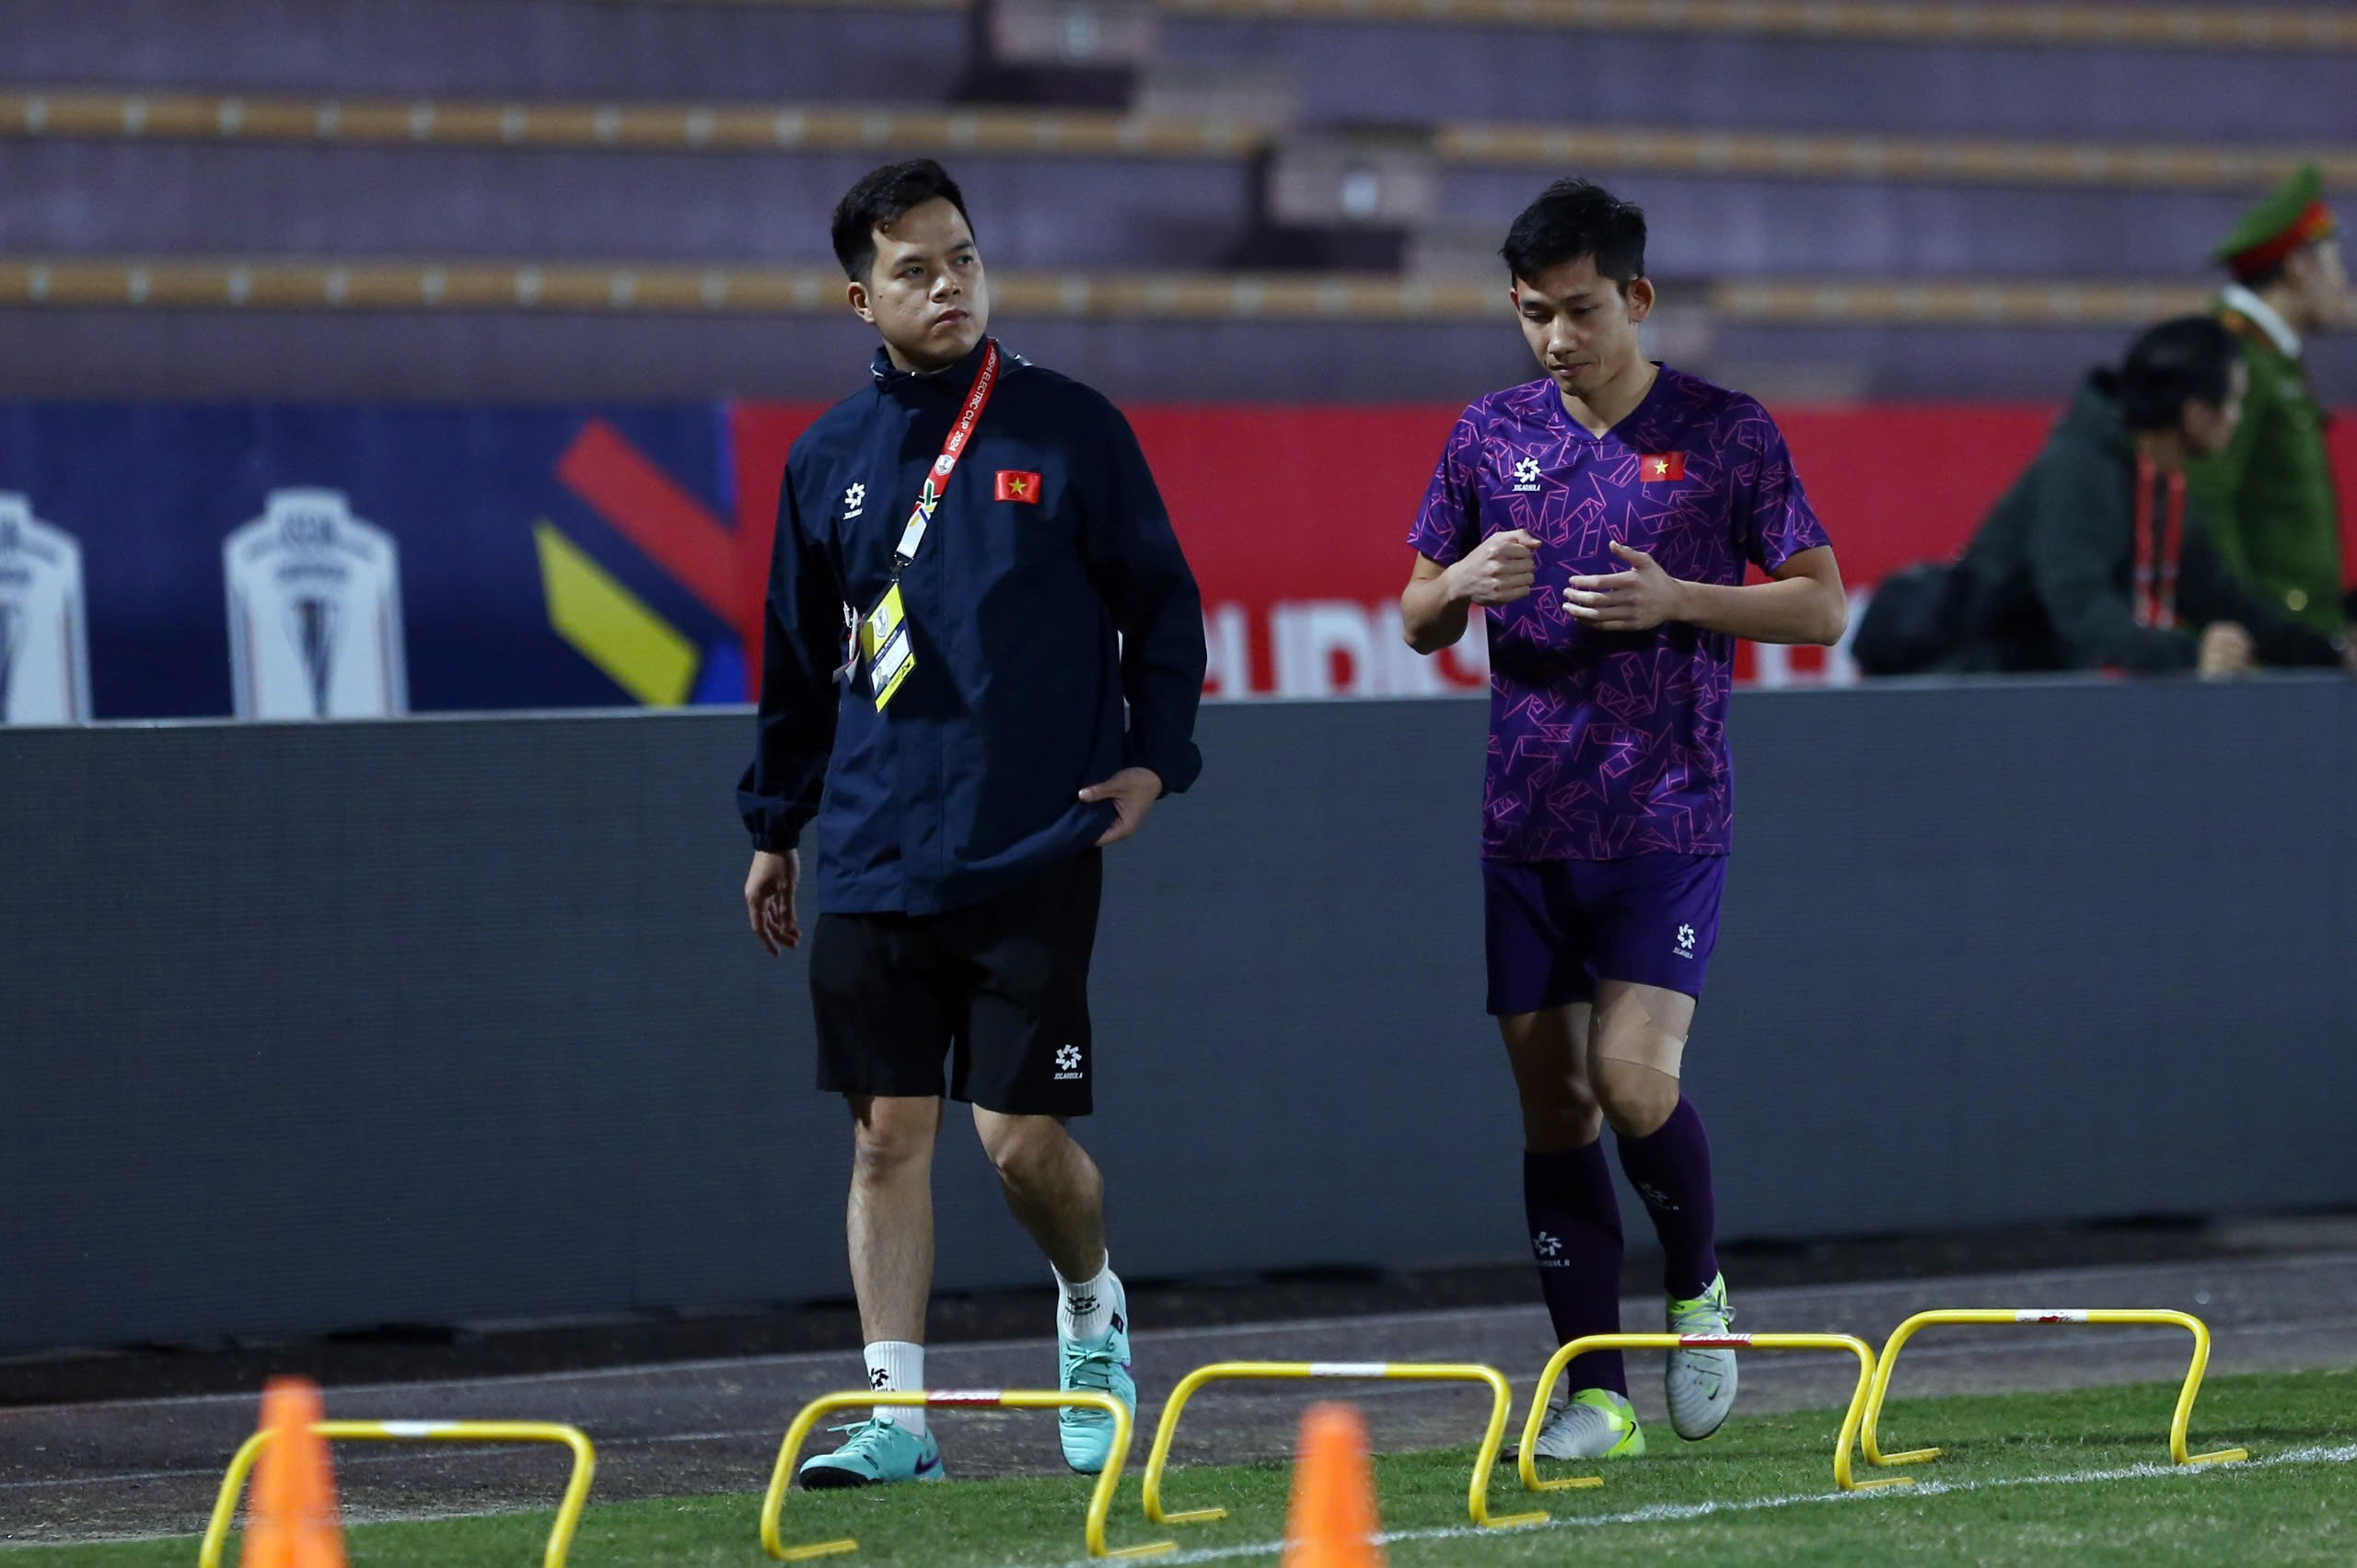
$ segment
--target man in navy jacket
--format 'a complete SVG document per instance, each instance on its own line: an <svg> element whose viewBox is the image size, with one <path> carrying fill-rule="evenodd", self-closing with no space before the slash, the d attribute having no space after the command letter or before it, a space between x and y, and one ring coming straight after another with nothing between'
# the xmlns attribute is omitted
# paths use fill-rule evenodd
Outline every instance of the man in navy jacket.
<svg viewBox="0 0 2357 1568"><path fill-rule="evenodd" d="M874 1388L920 1390L933 1249L930 1167L945 1095L968 1101L1013 1212L1042 1248L1059 1281L1060 1387L1109 1390L1134 1409L1125 1300L1106 1252L1100 1174L1064 1124L1090 1109L1093 1045L1086 991L1101 884L1100 849L1132 834L1161 794L1187 789L1202 768L1191 737L1206 663L1199 594L1132 432L1103 396L1010 354L986 336L989 292L960 191L938 164L921 159L872 171L838 204L831 231L853 310L882 337L870 387L824 414L793 447L783 490L771 578L756 753L738 796L756 849L745 892L751 926L771 952L799 945L797 841L818 820L819 907L809 959L821 1090L847 1096L855 1126L848 1243ZM841 1448L802 1467L806 1486L939 1479L941 1458L920 1409L879 1407ZM1109 1417L1066 1411L1059 1435L1075 1470L1100 1471L1111 1442Z"/></svg>

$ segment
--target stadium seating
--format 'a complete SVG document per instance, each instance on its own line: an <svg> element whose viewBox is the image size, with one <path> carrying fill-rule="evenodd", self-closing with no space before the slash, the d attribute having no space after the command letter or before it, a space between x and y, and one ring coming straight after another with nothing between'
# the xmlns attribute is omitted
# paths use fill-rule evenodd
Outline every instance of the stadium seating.
<svg viewBox="0 0 2357 1568"><path fill-rule="evenodd" d="M486 371L473 347L433 370L423 342L514 340L550 363L604 362L597 385L621 396L696 387L697 366L736 389L795 393L837 308L822 220L836 193L873 162L923 151L954 163L1000 276L1002 319L1032 343L1051 322L1068 367L1117 387L1108 366L1185 358L1152 379L1210 396L1300 396L1297 348L1253 323L1297 322L1283 337L1318 343L1321 323L1414 319L1438 335L1494 331L1496 235L1542 178L1589 172L1647 206L1678 356L1820 395L2040 394L2149 314L2200 298L2204 252L2263 180L2312 155L2336 184L2357 183L2357 99L2337 87L2357 59L2357 23L2343 12L2138 5L1845 6L1605 0L1085 0L1087 96L1118 80L1128 109L1057 107L1054 16L1004 0L986 25L956 4L669 3L666 0L425 0L398 12L312 0L18 0L29 26L0 97L0 137L13 177L0 199L0 301L64 312L30 331L81 350L0 369L0 391L168 391L241 389L227 317L332 312L261 331L322 357L309 383L362 394L389 362L455 394ZM1381 396L1434 396L1455 366L1495 357L1470 345L1386 372ZM709 315L778 314L761 354L711 341ZM385 310L466 310L473 321L391 345ZM977 36L1050 64L1026 76L971 58ZM1208 361L1201 322L1239 329ZM986 90L1033 103L965 101Z"/></svg>

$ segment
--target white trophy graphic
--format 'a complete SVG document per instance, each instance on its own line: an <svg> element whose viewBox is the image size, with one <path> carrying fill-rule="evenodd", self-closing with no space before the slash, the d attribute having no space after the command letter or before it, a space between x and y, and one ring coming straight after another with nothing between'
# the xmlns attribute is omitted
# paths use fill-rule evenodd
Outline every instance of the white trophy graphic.
<svg viewBox="0 0 2357 1568"><path fill-rule="evenodd" d="M408 711L397 547L389 533L353 516L342 492L302 487L271 492L262 516L231 533L224 546L235 706L239 719L383 717Z"/></svg>
<svg viewBox="0 0 2357 1568"><path fill-rule="evenodd" d="M87 645L87 627L80 548L72 536L34 517L25 495L0 492L0 725L87 723L92 717Z"/></svg>

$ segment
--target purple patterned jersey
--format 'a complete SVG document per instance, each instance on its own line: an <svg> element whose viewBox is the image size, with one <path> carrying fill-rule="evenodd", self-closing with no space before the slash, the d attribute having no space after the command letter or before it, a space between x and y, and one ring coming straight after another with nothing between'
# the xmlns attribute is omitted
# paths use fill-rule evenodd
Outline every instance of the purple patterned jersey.
<svg viewBox="0 0 2357 1568"><path fill-rule="evenodd" d="M1740 585L1747 562L1771 572L1795 553L1828 544L1772 419L1754 399L1664 366L1641 405L1600 438L1573 422L1550 378L1494 393L1468 407L1450 436L1409 542L1434 563L1453 564L1492 533L1523 528L1539 540L1533 591L1512 605L1485 608L1493 692L1481 842L1484 859L1516 862L1619 859L1651 851L1724 854L1731 845L1732 772L1724 729L1736 639L1674 621L1643 633L1601 632L1573 621L1561 597L1571 576L1625 570L1608 546L1615 539L1650 553L1672 577L1709 584Z"/></svg>

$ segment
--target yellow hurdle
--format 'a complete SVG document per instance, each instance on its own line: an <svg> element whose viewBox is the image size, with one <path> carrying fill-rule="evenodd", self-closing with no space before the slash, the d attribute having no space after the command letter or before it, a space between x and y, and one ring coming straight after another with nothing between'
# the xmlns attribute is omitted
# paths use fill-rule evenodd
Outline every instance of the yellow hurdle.
<svg viewBox="0 0 2357 1568"><path fill-rule="evenodd" d="M1602 1477L1570 1477L1543 1481L1537 1476L1535 1448L1553 1389L1571 1360L1592 1350L1631 1349L1701 1349L1821 1351L1847 1351L1859 1360L1859 1376L1841 1424L1833 1466L1835 1481L1842 1491L1861 1491L1907 1483L1908 1477L1859 1481L1853 1478L1850 1451L1858 1434L1876 1365L1874 1351L1862 1341L1845 1334L1765 1333L1685 1337L1667 1333L1617 1333L1584 1336L1562 1346L1548 1362L1536 1388L1517 1458L1517 1467L1525 1487L1534 1493L1602 1485Z"/></svg>
<svg viewBox="0 0 2357 1568"><path fill-rule="evenodd" d="M794 1477L794 1462L812 1429L822 1417L835 1411L877 1406L891 1407L1041 1409L1086 1408L1107 1412L1115 1423L1114 1439L1087 1508L1084 1533L1088 1555L1094 1558L1137 1558L1170 1551L1177 1542L1159 1541L1109 1551L1106 1544L1106 1526L1134 1429L1130 1410L1109 1394L1097 1390L948 1389L927 1391L877 1391L859 1389L828 1394L806 1405L788 1426L762 1507L760 1534L763 1551L772 1560L793 1562L857 1551L857 1540L850 1537L795 1546L785 1545L780 1534L782 1509Z"/></svg>
<svg viewBox="0 0 2357 1568"><path fill-rule="evenodd" d="M1476 1527L1504 1528L1543 1522L1549 1516L1541 1510L1494 1519L1489 1514L1488 1485L1505 1433L1512 1399L1511 1388L1498 1370L1482 1365L1421 1363L1237 1362L1215 1363L1195 1369L1179 1381L1165 1405L1143 1478L1144 1507L1148 1521L1157 1524L1186 1524L1225 1518L1226 1511L1219 1506L1167 1515L1163 1508L1161 1486L1180 1416L1189 1400L1204 1385L1219 1380L1365 1379L1479 1383L1492 1390L1492 1409L1485 1434L1477 1455L1469 1491L1469 1514Z"/></svg>
<svg viewBox="0 0 2357 1568"><path fill-rule="evenodd" d="M1887 1456L1879 1451L1877 1426L1899 1350L1923 1327L1951 1324L2018 1324L2034 1325L2094 1324L2174 1325L2189 1330L2194 1342L2192 1358L2177 1399L2168 1437L2171 1459L2177 1465L2239 1462L2247 1458L2247 1449L2230 1448L2196 1456L2188 1452L2189 1418L2210 1358L2210 1334L2205 1323L2189 1314L2164 1309L1947 1309L1922 1312L1901 1322L1887 1341L1878 1362L1862 1430L1862 1447L1868 1463L1885 1466L1921 1463L1936 1458L1942 1450L1933 1446Z"/></svg>
<svg viewBox="0 0 2357 1568"><path fill-rule="evenodd" d="M313 1430L329 1440L482 1442L486 1443L545 1443L563 1446L573 1452L572 1472L543 1553L542 1568L563 1568L590 1492L597 1461L587 1435L572 1425L547 1423L435 1421L327 1421L314 1423ZM200 1546L199 1568L218 1568L247 1479L271 1434L259 1430L240 1446L230 1462L210 1522Z"/></svg>

